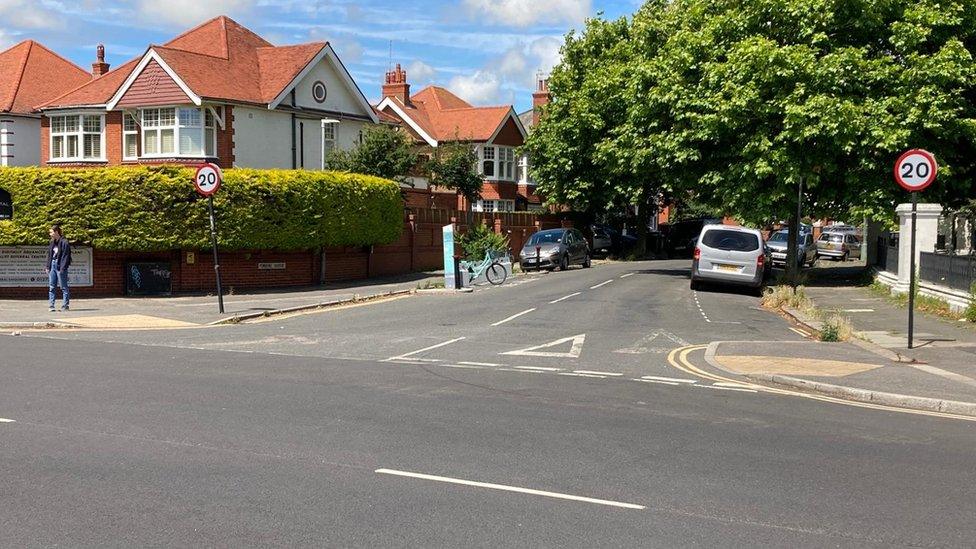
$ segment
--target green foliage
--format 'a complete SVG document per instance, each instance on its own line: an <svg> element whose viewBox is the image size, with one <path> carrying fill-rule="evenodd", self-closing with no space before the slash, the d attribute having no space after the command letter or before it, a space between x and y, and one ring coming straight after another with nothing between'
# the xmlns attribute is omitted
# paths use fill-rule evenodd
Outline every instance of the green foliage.
<svg viewBox="0 0 976 549"><path fill-rule="evenodd" d="M492 251L499 252L508 250L509 246L509 239L506 237L493 231L486 225L482 223L473 225L470 230L458 237L458 242L464 251L465 259L469 261L481 261L485 256L488 251Z"/></svg>
<svg viewBox="0 0 976 549"><path fill-rule="evenodd" d="M472 203L479 200L483 181L477 173L477 166L478 158L472 147L463 143L447 143L435 149L434 154L428 165L432 176L433 183L453 190Z"/></svg>
<svg viewBox="0 0 976 549"><path fill-rule="evenodd" d="M371 175L401 181L417 163L419 157L414 151L410 137L404 132L384 125L368 126L364 129L361 143L350 150L333 149L328 155L326 165L332 170Z"/></svg>
<svg viewBox="0 0 976 549"><path fill-rule="evenodd" d="M70 241L89 244L99 249L144 251L209 248L206 201L197 195L192 184L193 169L173 167L122 167L87 169L0 168L0 186L11 193L15 209L14 220L0 222L0 245L46 245L48 227L54 222L61 223ZM394 242L402 231L402 200L397 183L371 176L344 173L311 171L232 169L224 171L224 183L214 198L221 246L232 249L308 249L320 246L367 245Z"/></svg>
<svg viewBox="0 0 976 549"><path fill-rule="evenodd" d="M581 34L568 34L561 64L553 70L550 85L554 98L527 144L540 190L556 201L598 209L619 203L644 204L647 190L663 189L672 195L693 194L698 202L754 224L789 217L795 207L796 183L805 179L804 213L812 216L885 218L906 195L891 180L892 163L903 150L916 146L932 151L940 162L939 181L920 198L953 206L973 195L976 166L976 3L958 0L650 0L629 20L590 20Z"/></svg>

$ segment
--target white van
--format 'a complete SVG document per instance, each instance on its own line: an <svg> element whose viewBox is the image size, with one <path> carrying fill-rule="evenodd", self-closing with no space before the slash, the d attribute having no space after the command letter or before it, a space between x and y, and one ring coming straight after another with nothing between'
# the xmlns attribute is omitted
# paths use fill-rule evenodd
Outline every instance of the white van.
<svg viewBox="0 0 976 549"><path fill-rule="evenodd" d="M691 289L697 290L702 282L725 284L751 287L761 294L763 284L771 266L771 261L761 233L757 230L734 226L718 225L705 225L695 245L691 274Z"/></svg>

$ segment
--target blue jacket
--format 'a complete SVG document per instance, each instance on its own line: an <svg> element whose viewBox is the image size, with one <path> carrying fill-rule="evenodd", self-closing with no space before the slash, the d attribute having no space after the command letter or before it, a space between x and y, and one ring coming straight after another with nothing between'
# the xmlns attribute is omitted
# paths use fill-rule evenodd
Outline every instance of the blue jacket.
<svg viewBox="0 0 976 549"><path fill-rule="evenodd" d="M62 237L57 240L50 243L47 255L47 261L45 265L46 269L50 268L52 261L57 260L57 271L61 272L65 272L71 264L71 248L66 238ZM58 254L56 258L54 256L54 249L57 245L58 250Z"/></svg>

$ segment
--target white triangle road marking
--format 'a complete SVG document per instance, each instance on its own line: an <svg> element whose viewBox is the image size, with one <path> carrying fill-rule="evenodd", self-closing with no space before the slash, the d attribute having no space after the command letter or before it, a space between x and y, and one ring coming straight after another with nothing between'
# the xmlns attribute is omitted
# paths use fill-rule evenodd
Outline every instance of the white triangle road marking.
<svg viewBox="0 0 976 549"><path fill-rule="evenodd" d="M522 349L499 353L503 355L530 356L560 358L579 358L585 339L585 333L573 336L563 338L547 343ZM566 343L572 342L569 352L562 352L540 351L540 349L549 349Z"/></svg>

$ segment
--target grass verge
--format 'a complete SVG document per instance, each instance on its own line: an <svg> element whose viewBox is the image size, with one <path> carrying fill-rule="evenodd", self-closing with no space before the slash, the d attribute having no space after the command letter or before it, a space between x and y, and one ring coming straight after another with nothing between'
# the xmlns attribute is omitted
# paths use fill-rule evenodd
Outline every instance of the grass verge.
<svg viewBox="0 0 976 549"><path fill-rule="evenodd" d="M828 342L847 341L856 335L855 330L849 319L835 311L819 309L810 298L806 296L803 286L792 287L788 285L778 285L766 289L761 301L762 306L771 309L781 310L784 306L798 310L805 315L818 319L822 324L818 337L820 341Z"/></svg>

